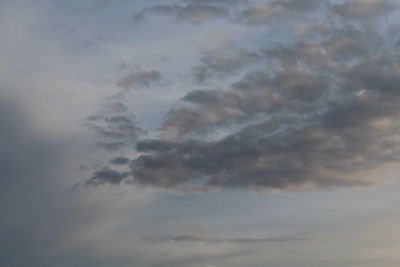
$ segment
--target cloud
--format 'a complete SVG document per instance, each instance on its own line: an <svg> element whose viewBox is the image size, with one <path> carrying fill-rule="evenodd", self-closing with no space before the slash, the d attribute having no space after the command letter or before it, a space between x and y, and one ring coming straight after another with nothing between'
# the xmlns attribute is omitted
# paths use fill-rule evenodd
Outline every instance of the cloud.
<svg viewBox="0 0 400 267"><path fill-rule="evenodd" d="M278 0L273 2L262 1L250 6L246 9L242 11L238 15L239 20L243 21L250 25L258 25L275 23L284 19L290 19L302 17L306 14L314 11L321 5L321 1L309 0Z"/></svg>
<svg viewBox="0 0 400 267"><path fill-rule="evenodd" d="M337 60L348 60L363 57L373 53L378 52L380 47L385 43L380 35L375 32L371 30L360 30L351 26L347 26L341 29L334 30L331 36L328 40L323 43L323 47L326 51L326 53Z"/></svg>
<svg viewBox="0 0 400 267"><path fill-rule="evenodd" d="M245 3L245 4L249 1L245 0L183 0L184 3L193 3L191 4L200 3L206 4L221 5L228 5L237 4L241 4Z"/></svg>
<svg viewBox="0 0 400 267"><path fill-rule="evenodd" d="M277 5L289 10L301 12L309 12L317 8L321 5L321 1L315 0L277 0L272 2L272 5Z"/></svg>
<svg viewBox="0 0 400 267"><path fill-rule="evenodd" d="M110 151L114 151L127 146L134 144L145 131L136 125L134 115L129 112L125 104L120 100L118 96L112 96L107 98L102 110L100 110L99 115L94 115L87 118L86 125L96 132L99 138L97 142L99 147Z"/></svg>
<svg viewBox="0 0 400 267"><path fill-rule="evenodd" d="M118 165L125 165L129 162L129 158L123 157L116 157L111 160L110 161L111 164Z"/></svg>
<svg viewBox="0 0 400 267"><path fill-rule="evenodd" d="M334 123L338 116L357 111L351 109L362 108L353 103L345 107L337 107L341 110L348 109L341 114L336 115L334 109L322 117L320 124L305 127L266 137L262 135L267 125L263 124L250 127L241 132L214 143L179 143L172 146L171 150L162 152L154 149L152 154L141 156L135 160L132 166L132 173L137 183L159 187L176 187L195 185L197 180L205 185L220 188L283 190L307 187L365 186L374 184L376 180L368 177L368 171L379 167L388 162L396 162L398 156L390 149L384 149L391 141L381 147L381 143L372 141L379 135L379 130L366 127L362 124L359 129L350 127L354 120L338 125ZM352 135L351 131L369 131L376 130L374 134L360 138L355 142L359 133Z"/></svg>
<svg viewBox="0 0 400 267"><path fill-rule="evenodd" d="M272 76L265 72L252 72L244 77L242 81L236 83L230 88L210 90L195 90L187 94L182 100L189 103L195 104L196 108L186 107L172 109L164 122L163 127L168 136L174 136L181 137L199 133L206 133L211 131L216 127L230 125L237 123L243 123L252 119L259 115L286 110L302 113L316 109L317 101L330 87L330 76L320 73L291 68L293 69L279 70Z"/></svg>
<svg viewBox="0 0 400 267"><path fill-rule="evenodd" d="M211 54L205 54L202 59L202 64L198 66L194 67L193 72L195 77L198 82L203 82L210 78L216 77L220 78L227 75L232 75L236 73L245 67L251 64L256 62L261 58L260 54L248 51L245 49L238 49L231 52L226 52L223 54L219 53L215 55Z"/></svg>
<svg viewBox="0 0 400 267"><path fill-rule="evenodd" d="M202 12L178 19L192 23L218 18L229 18L204 27L178 24L132 30L130 23L131 10L147 3L139 1L112 1L106 6L93 5L95 1L69 1L60 6L54 1L20 1L4 0L1 5L0 27L6 36L1 43L1 89L17 96L28 111L27 117L21 116L18 105L0 95L0 266L138 266L263 266L267 265L310 266L308 251L313 251L315 265L322 266L371 261L371 249L378 252L374 260L395 261L396 248L391 247L382 257L380 244L363 249L372 239L391 244L392 234L363 237L364 232L373 233L384 213L392 214L398 207L396 188L327 194L311 193L268 195L228 192L200 197L165 193L165 189L194 193L230 190L291 190L310 187L323 188L376 185L385 177L391 164L397 167L399 158L399 63L398 46L392 46L380 25L373 30L352 20L350 28L345 20L336 20L323 30L304 36L286 35L286 20L271 21L278 27L252 27L248 24L230 25L229 15L206 17ZM121 60L105 55L112 50L122 52L124 61L135 60L135 64L161 64L156 67L171 83L152 92L156 80L135 76L141 71L128 73L126 88L148 87L138 93L115 87L115 77L122 75L113 71ZM343 238L337 231L332 234L332 222L352 221L355 210L372 217L374 226L359 230L347 239L353 242L343 249ZM233 47L245 47L243 51L222 48L212 54L195 54L198 39L208 43L215 32L227 31L233 37L239 28L248 33L232 38ZM234 16L247 7L235 1L176 1L178 6L205 5L221 8ZM74 40L59 23L64 17L80 31L101 36L103 45ZM305 233L328 221L328 225L314 232L337 242L316 241L304 243L302 238L282 237L279 232ZM294 1L271 2L284 18L288 14L306 19L306 11L281 11L301 9ZM206 66L206 76L216 84L192 84L192 66ZM176 235L176 228L188 233L203 232L203 227L211 229L223 236ZM156 112L177 100L160 126ZM167 238L155 236L156 242L144 242L139 237L161 231ZM23 6L40 9L39 20L33 19ZM89 114L95 114L85 121L95 134L80 128L81 119ZM144 135L140 122L149 125L151 133ZM101 105L99 98L120 91ZM357 220L344 234L360 228ZM317 14L310 21L325 19L324 14ZM88 185L69 190L77 182ZM252 57L248 53L259 55L255 65ZM172 16L177 19L180 12L173 11ZM228 5L238 3L236 11ZM331 255L338 248L342 253ZM101 149L90 146L96 142ZM90 168L93 158L95 171Z"/></svg>
<svg viewBox="0 0 400 267"><path fill-rule="evenodd" d="M212 19L226 17L230 14L225 8L218 6L208 4L192 3L188 3L184 5L156 5L149 8L144 9L136 14L135 13L134 20L137 22L141 22L149 14L156 14L172 16L176 18L176 20L196 24Z"/></svg>
<svg viewBox="0 0 400 267"><path fill-rule="evenodd" d="M148 71L134 72L127 74L120 78L120 79L117 84L117 86L122 88L123 89L127 90L131 88L149 87L152 83L158 82L160 81L162 76L159 72L152 70L153 71Z"/></svg>
<svg viewBox="0 0 400 267"><path fill-rule="evenodd" d="M369 20L378 18L387 15L392 12L398 7L395 1L389 0L356 0L352 1L346 1L342 3L332 4L330 10L332 14L339 16L344 19L357 20Z"/></svg>
<svg viewBox="0 0 400 267"><path fill-rule="evenodd" d="M224 0L214 1L208 0L204 1L194 0L185 0L182 4L156 5L144 9L134 15L134 21L138 23L142 21L149 15L154 14L165 15L174 17L178 20L194 24L198 24L205 21L220 18L226 18L230 20L243 21L249 25L268 24L277 22L283 19L301 18L306 14L317 10L321 5L321 1L313 0L286 0L262 1L253 3L243 0Z"/></svg>
<svg viewBox="0 0 400 267"><path fill-rule="evenodd" d="M239 18L249 24L267 24L277 20L281 19L285 16L284 11L284 9L279 5L273 5L269 3L266 2L250 7L240 13Z"/></svg>
<svg viewBox="0 0 400 267"><path fill-rule="evenodd" d="M301 64L306 64L307 68L314 70L319 70L319 72L329 73L336 70L340 65L351 60L358 60L371 54L379 52L385 42L383 37L376 32L370 29L360 29L356 26L346 25L337 28L328 23L321 23L312 26L313 32L318 38L323 37L322 41L319 43L313 40L304 41L300 41L289 47L283 43L278 43L270 47L262 49L271 59L277 59L282 67L287 68Z"/></svg>
<svg viewBox="0 0 400 267"><path fill-rule="evenodd" d="M109 141L105 142L101 141L98 141L97 144L98 147L104 149L108 151L116 151L120 149L125 148L127 146L126 142L120 141Z"/></svg>
<svg viewBox="0 0 400 267"><path fill-rule="evenodd" d="M120 172L106 168L102 168L94 173L93 177L90 180L86 181L85 185L89 185L110 184L118 184L120 183L128 177L129 177L129 173L124 172Z"/></svg>
<svg viewBox="0 0 400 267"><path fill-rule="evenodd" d="M145 241L156 242L166 242L170 241L177 242L186 242L191 243L195 242L218 243L224 243L247 244L267 243L274 242L286 242L301 241L305 241L308 239L302 238L287 237L271 238L218 238L214 238L206 236L189 234L187 235L181 235L173 237L160 238L156 237L147 237L141 238Z"/></svg>
<svg viewBox="0 0 400 267"><path fill-rule="evenodd" d="M188 192L217 191L223 189L294 190L305 188L359 187L384 184L385 170L398 161L400 154L397 131L399 127L396 119L400 112L400 97L395 88L400 76L395 47L389 42L385 42L385 36L371 29L342 24L316 33L319 37L309 41L300 40L291 44L280 43L262 48L257 54L263 54L269 66L251 70L238 81L225 88L192 90L181 99L182 105L173 108L169 111L161 128L161 138L143 139L137 143L136 149L141 155L131 161L130 174L136 184L173 189ZM211 75L233 71L241 65L241 60L214 61L210 59L207 69ZM241 56L247 59L248 52L244 50ZM214 133L219 133L215 139L209 137Z"/></svg>

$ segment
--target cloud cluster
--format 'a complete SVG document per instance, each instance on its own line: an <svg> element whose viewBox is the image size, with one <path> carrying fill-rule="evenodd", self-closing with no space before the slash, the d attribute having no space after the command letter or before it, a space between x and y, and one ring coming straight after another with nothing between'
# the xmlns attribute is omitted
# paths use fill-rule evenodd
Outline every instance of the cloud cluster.
<svg viewBox="0 0 400 267"><path fill-rule="evenodd" d="M337 21L331 16L332 12L347 19L359 19L363 16L372 15L377 20L394 7L392 2L375 0L364 2L325 3L320 15L324 20L306 20L309 30L292 41L288 41L292 35L273 44L267 43L256 50L240 49L204 54L201 64L194 68L194 77L201 82L210 77L217 79L236 74L240 70L247 73L234 83L222 88L192 90L182 97L180 105L170 110L160 128L160 138L142 139L137 142L136 151L141 155L130 161L129 172L115 173L107 169L96 172L92 179L100 183L116 184L133 181L137 184L181 190L188 192L213 191L222 189L293 190L306 187L328 188L342 186L364 186L381 184L386 170L399 160L400 152L399 122L397 118L400 113L400 95L397 88L400 80L399 53L395 42L385 32L361 23L350 24L343 20ZM241 13L249 24L264 23L266 18L276 20L277 9L302 15L310 9L316 10L321 6L319 1L306 0L300 1L266 1L248 7ZM187 1L190 6L194 1Z"/></svg>

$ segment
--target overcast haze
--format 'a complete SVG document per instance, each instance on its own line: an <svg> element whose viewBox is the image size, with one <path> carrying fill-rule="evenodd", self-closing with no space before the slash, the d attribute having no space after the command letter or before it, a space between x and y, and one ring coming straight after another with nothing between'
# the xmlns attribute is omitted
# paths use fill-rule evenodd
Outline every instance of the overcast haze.
<svg viewBox="0 0 400 267"><path fill-rule="evenodd" d="M400 2L392 0L35 0L0 0L0 267L11 267L253 267L377 267L398 267L400 263L400 205L399 165L400 155Z"/></svg>

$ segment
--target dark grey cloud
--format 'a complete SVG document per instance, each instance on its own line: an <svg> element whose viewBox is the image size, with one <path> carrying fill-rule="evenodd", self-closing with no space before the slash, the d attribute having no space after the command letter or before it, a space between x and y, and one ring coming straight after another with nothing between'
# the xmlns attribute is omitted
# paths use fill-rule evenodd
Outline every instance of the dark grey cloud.
<svg viewBox="0 0 400 267"><path fill-rule="evenodd" d="M140 22L144 19L150 14L158 14L163 15L172 16L176 18L176 20L183 21L196 24L211 19L226 17L229 15L229 11L224 8L223 7L209 4L197 3L188 3L183 5L174 4L170 5L156 5L149 8L143 10L134 15L134 19L136 22Z"/></svg>
<svg viewBox="0 0 400 267"><path fill-rule="evenodd" d="M156 242L166 242L170 241L177 242L195 242L218 243L226 243L247 244L267 243L274 242L285 242L304 241L308 240L304 238L288 237L279 237L275 238L271 237L257 238L214 238L206 236L189 234L187 235L181 235L173 237L167 237L163 238L157 237L147 237L141 238L145 241Z"/></svg>
<svg viewBox="0 0 400 267"><path fill-rule="evenodd" d="M353 186L371 185L375 182L365 177L369 170L379 167L380 162L395 162L398 158L397 151L382 150L391 143L389 142L382 147L380 143L373 140L380 134L378 130L369 128L362 124L355 129L351 127L357 118L348 121L337 123L341 116L350 112L356 112L365 107L360 107L353 103L345 107L340 107L344 114L333 110L321 118L321 122L299 129L294 129L270 136L263 136L266 125L262 124L250 127L241 132L228 137L218 142L203 143L195 142L180 143L176 144L168 151L153 150L150 154L142 156L135 160L132 166L132 173L138 183L145 185L180 188L196 186L196 181L203 183L205 188L223 188L276 189L280 190L311 186L318 187ZM360 132L352 136L352 131L375 131L368 136L359 137Z"/></svg>
<svg viewBox="0 0 400 267"><path fill-rule="evenodd" d="M244 122L257 116L279 111L295 112L301 114L318 108L319 104L317 100L327 94L331 86L331 79L328 75L321 73L292 68L287 69L279 69L273 74L265 72L256 72L246 75L243 80L233 85L233 88L209 90L196 90L189 93L182 99L185 102L195 104L196 108L188 107L183 107L174 109L169 112L163 126L164 131L170 135L179 137L192 135L198 133L206 133L218 126L224 126Z"/></svg>
<svg viewBox="0 0 400 267"><path fill-rule="evenodd" d="M111 165L112 164L117 165L124 165L128 164L128 163L130 159L125 157L116 157L110 160Z"/></svg>
<svg viewBox="0 0 400 267"><path fill-rule="evenodd" d="M120 78L120 79L117 84L117 86L127 90L131 88L135 88L148 87L153 83L159 82L160 81L162 77L160 73L156 71L152 70L150 71L145 71L135 72L129 73Z"/></svg>
<svg viewBox="0 0 400 267"><path fill-rule="evenodd" d="M98 147L103 148L107 150L114 151L126 146L133 145L145 131L136 125L134 115L130 113L125 104L120 101L118 97L110 97L106 99L103 109L99 113L99 115L94 115L87 118L86 125L96 132L99 140L97 141Z"/></svg>
<svg viewBox="0 0 400 267"><path fill-rule="evenodd" d="M344 19L355 20L372 20L387 15L397 9L398 5L396 1L388 0L356 0L352 1L345 1L341 3L332 4L330 8L330 12L335 15L339 16Z"/></svg>
<svg viewBox="0 0 400 267"><path fill-rule="evenodd" d="M86 181L85 185L91 185L89 186L104 184L118 184L120 183L128 177L129 177L129 173L125 172L120 172L113 170L112 170L105 167L95 172L92 178Z"/></svg>

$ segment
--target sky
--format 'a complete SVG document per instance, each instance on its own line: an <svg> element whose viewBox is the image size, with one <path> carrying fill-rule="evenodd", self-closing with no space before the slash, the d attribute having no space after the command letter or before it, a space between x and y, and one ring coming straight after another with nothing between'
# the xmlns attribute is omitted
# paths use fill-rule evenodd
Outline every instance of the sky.
<svg viewBox="0 0 400 267"><path fill-rule="evenodd" d="M399 163L400 157L400 9L400 3L395 0L9 0L0 1L0 266L9 267L269 267L396 267L400 265L400 205Z"/></svg>

